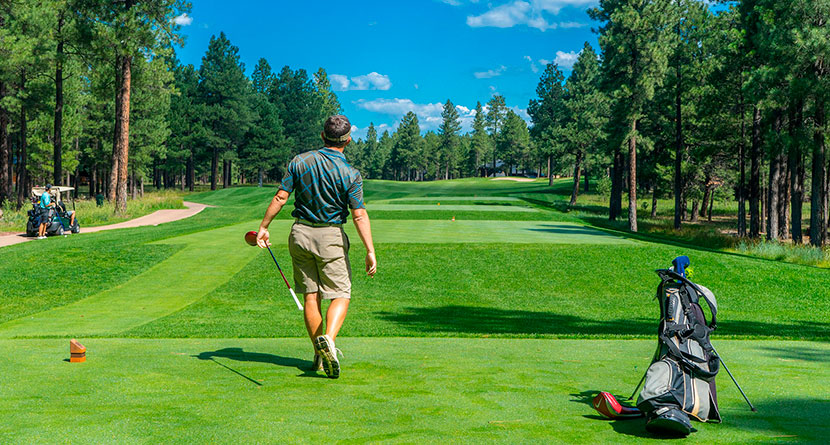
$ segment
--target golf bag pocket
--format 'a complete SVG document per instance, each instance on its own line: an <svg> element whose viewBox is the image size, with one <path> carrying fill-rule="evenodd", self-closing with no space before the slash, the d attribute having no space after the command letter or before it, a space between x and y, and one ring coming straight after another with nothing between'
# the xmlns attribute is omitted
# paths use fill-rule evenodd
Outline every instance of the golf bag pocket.
<svg viewBox="0 0 830 445"><path fill-rule="evenodd" d="M647 415L664 407L675 408L700 421L715 420L720 420L716 410L711 410L712 402L709 383L695 377L674 360L664 356L662 360L654 361L647 371L644 385L637 402L637 407Z"/></svg>

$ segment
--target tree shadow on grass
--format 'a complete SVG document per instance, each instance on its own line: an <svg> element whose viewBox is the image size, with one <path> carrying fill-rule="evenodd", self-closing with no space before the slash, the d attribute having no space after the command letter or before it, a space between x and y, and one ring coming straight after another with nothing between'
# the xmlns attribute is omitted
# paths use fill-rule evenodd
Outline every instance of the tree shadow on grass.
<svg viewBox="0 0 830 445"><path fill-rule="evenodd" d="M209 360L239 375L253 383L261 386L261 383L249 377L230 367L215 360L215 358L224 358L236 361L264 363L272 364L285 367L293 367L303 371L302 377L309 377L318 376L315 372L311 370L312 365L311 361L290 357L285 357L272 354L253 352L247 352L240 348L224 348L219 350L202 352L197 355L191 356L203 360Z"/></svg>
<svg viewBox="0 0 830 445"><path fill-rule="evenodd" d="M577 336L627 336L656 337L658 317L609 320L605 319L592 319L546 311L509 310L494 308L456 305L436 307L408 307L395 312L376 312L380 318L418 332L476 335L554 335ZM795 320L787 323L768 323L737 320L721 324L712 339L716 339L717 335L766 337L775 336L804 339L826 339L830 334L830 324ZM828 360L826 351L803 352L814 359Z"/></svg>
<svg viewBox="0 0 830 445"><path fill-rule="evenodd" d="M568 234L588 236L612 238L622 238L617 236L591 228L585 226L565 225L544 224L537 228L529 228L525 230L540 232L544 232L556 234Z"/></svg>
<svg viewBox="0 0 830 445"><path fill-rule="evenodd" d="M727 412L721 412L724 416L724 426L735 429L746 430L756 430L761 434L774 433L769 437L769 441L791 440L802 443L825 443L830 432L830 400L822 399L818 396L814 398L807 397L801 398L772 398L754 402L758 412L751 412L748 408Z"/></svg>
<svg viewBox="0 0 830 445"><path fill-rule="evenodd" d="M420 332L439 332L463 334L565 335L645 335L654 333L657 320L592 320L576 316L553 313L453 305L440 307L410 307L397 312L381 312L377 314L382 318Z"/></svg>
<svg viewBox="0 0 830 445"><path fill-rule="evenodd" d="M760 348L770 353L770 354L780 358L792 360L801 360L811 362L819 362L823 363L830 362L830 349L822 349L804 346L790 346L786 348L780 347L773 347L765 346Z"/></svg>

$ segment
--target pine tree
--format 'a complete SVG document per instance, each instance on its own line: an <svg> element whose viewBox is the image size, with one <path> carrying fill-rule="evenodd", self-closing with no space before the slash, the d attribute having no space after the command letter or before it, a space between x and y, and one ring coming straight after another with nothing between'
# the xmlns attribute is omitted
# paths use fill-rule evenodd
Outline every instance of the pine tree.
<svg viewBox="0 0 830 445"><path fill-rule="evenodd" d="M396 133L395 142L391 157L393 170L398 173L394 175L396 179L401 178L405 180L413 180L416 168L422 159L422 138L420 134L420 128L417 116L414 112L410 111L402 118Z"/></svg>
<svg viewBox="0 0 830 445"><path fill-rule="evenodd" d="M637 155L638 123L648 102L653 98L655 89L661 85L667 65L667 41L666 22L669 0L601 0L599 7L588 11L592 18L601 22L599 42L604 54L603 67L606 81L617 103L626 105L616 107L619 114L615 117L628 125L626 140L628 146L629 216L629 230L637 232Z"/></svg>
<svg viewBox="0 0 830 445"><path fill-rule="evenodd" d="M442 123L439 128L438 133L440 136L440 160L444 167L443 176L445 180L450 179L450 171L456 167L457 161L456 155L458 147L460 143L459 136L461 125L458 112L452 102L448 99L443 108L442 115ZM441 175L440 172L436 172L436 177Z"/></svg>
<svg viewBox="0 0 830 445"><path fill-rule="evenodd" d="M249 89L248 79L244 76L244 66L239 59L238 48L232 45L223 32L218 37L212 36L200 69L199 98L207 132L206 142L212 151L210 181L212 190L216 189L219 170L218 164L220 154L232 150L242 142L253 116L250 110Z"/></svg>
<svg viewBox="0 0 830 445"><path fill-rule="evenodd" d="M531 134L541 153L546 157L549 180L549 185L553 185L553 173L552 164L554 155L561 138L559 129L565 124L565 90L563 84L564 76L555 63L547 64L536 89L537 99L532 99L528 106L528 113L533 124Z"/></svg>
<svg viewBox="0 0 830 445"><path fill-rule="evenodd" d="M598 155L595 150L603 136L602 131L604 127L608 109L606 97L600 89L600 68L597 56L592 47L586 42L579 56L567 81L565 88L567 92L563 106L563 113L567 119L561 132L561 136L567 149L574 157L574 180L569 206L576 204L580 183L580 174L585 171L589 156Z"/></svg>
<svg viewBox="0 0 830 445"><path fill-rule="evenodd" d="M488 110L486 116L487 129L490 133L492 141L493 155L493 162L492 166L493 174L495 177L496 169L496 163L498 154L498 137L504 124L507 109L504 97L500 95L494 95L487 104Z"/></svg>
<svg viewBox="0 0 830 445"><path fill-rule="evenodd" d="M469 172L481 172L476 175L484 177L487 176L486 171L487 170L485 161L486 155L491 148L492 142L486 131L486 117L480 102L476 102L475 115L473 120L469 154Z"/></svg>

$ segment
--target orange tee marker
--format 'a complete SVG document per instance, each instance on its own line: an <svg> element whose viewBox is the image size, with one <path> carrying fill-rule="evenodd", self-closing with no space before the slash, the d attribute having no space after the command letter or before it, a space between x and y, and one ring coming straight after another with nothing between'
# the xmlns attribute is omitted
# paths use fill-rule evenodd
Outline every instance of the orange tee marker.
<svg viewBox="0 0 830 445"><path fill-rule="evenodd" d="M86 361L86 348L75 339L70 339L70 362L77 363Z"/></svg>

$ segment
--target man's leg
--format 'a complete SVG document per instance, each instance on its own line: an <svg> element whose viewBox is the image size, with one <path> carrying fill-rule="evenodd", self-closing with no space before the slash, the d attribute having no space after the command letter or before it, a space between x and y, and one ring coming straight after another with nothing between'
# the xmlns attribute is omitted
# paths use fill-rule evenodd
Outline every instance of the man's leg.
<svg viewBox="0 0 830 445"><path fill-rule="evenodd" d="M322 322L321 299L317 292L306 293L304 297L304 315L305 323L309 336L313 344L316 337L322 335Z"/></svg>
<svg viewBox="0 0 830 445"><path fill-rule="evenodd" d="M46 225L45 223L41 223L38 229L38 237L43 237L46 229Z"/></svg>
<svg viewBox="0 0 830 445"><path fill-rule="evenodd" d="M341 328L347 314L350 298L334 298L331 302L328 308L326 316L326 334L333 340L335 340L338 333Z"/></svg>

